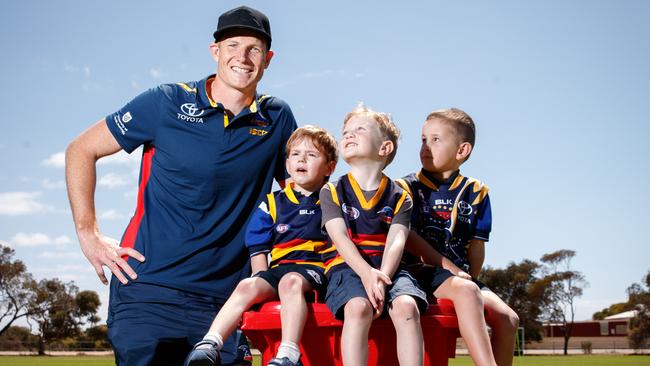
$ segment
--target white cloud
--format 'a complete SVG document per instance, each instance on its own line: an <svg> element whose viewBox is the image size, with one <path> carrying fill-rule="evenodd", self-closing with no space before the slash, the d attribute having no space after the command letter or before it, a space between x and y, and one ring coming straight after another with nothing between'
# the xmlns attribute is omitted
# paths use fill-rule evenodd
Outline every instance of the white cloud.
<svg viewBox="0 0 650 366"><path fill-rule="evenodd" d="M108 173L98 179L97 184L99 186L105 187L111 189L116 187L128 185L129 181L123 176L115 173Z"/></svg>
<svg viewBox="0 0 650 366"><path fill-rule="evenodd" d="M41 164L45 166L58 167L65 167L65 153L63 152L58 152L53 154L49 157L41 162Z"/></svg>
<svg viewBox="0 0 650 366"><path fill-rule="evenodd" d="M53 238L46 234L42 233L27 233L19 232L12 237L9 242L15 246L25 247L54 246L58 248L62 248L67 246L69 244L73 242L69 237L64 235Z"/></svg>
<svg viewBox="0 0 650 366"><path fill-rule="evenodd" d="M124 218L126 216L114 209L110 209L102 212L98 215L100 219L111 220L116 220Z"/></svg>
<svg viewBox="0 0 650 366"><path fill-rule="evenodd" d="M160 69L152 68L149 71L150 76L154 79L161 79L164 74L163 73Z"/></svg>
<svg viewBox="0 0 650 366"><path fill-rule="evenodd" d="M86 78L90 78L91 75L91 71L89 66L85 66L83 69L84 71L84 75Z"/></svg>
<svg viewBox="0 0 650 366"><path fill-rule="evenodd" d="M80 251L60 252L53 252L45 251L40 254L41 259L42 258L53 259L75 259L82 258L82 255Z"/></svg>
<svg viewBox="0 0 650 366"><path fill-rule="evenodd" d="M36 213L50 212L54 210L51 206L48 206L38 201L38 199L41 195L41 192L5 192L0 194L0 215L6 215L11 216L35 214Z"/></svg>
<svg viewBox="0 0 650 366"><path fill-rule="evenodd" d="M42 186L46 189L61 189L65 188L65 182L64 180L60 180L52 181L49 179L44 179L42 182Z"/></svg>

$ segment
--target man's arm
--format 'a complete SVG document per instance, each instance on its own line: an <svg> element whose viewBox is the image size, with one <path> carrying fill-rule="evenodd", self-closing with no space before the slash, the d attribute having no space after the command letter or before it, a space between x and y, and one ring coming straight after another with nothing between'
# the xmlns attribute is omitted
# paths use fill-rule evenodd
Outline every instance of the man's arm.
<svg viewBox="0 0 650 366"><path fill-rule="evenodd" d="M66 150L66 177L67 189L75 227L82 251L95 270L102 283L109 284L102 266L108 267L111 271L123 284L129 282L122 272L126 273L131 279L136 279L137 275L121 256L130 256L142 262L145 257L132 248L125 248L119 247L118 242L114 239L103 236L100 232L96 217L94 195L96 183L96 163L99 158L118 152L121 148L107 127L105 119L102 119L81 134L70 143Z"/></svg>
<svg viewBox="0 0 650 366"><path fill-rule="evenodd" d="M468 255L468 260L470 265L469 272L472 277L477 278L482 270L482 266L484 262L485 254L485 241L477 239L471 239L469 245L469 247L467 251Z"/></svg>

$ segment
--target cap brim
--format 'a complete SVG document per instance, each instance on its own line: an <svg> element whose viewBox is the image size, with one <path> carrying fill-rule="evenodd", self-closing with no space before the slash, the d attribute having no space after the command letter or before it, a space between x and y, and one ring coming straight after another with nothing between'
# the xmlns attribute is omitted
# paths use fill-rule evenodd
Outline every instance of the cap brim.
<svg viewBox="0 0 650 366"><path fill-rule="evenodd" d="M260 38L266 41L269 46L270 46L272 40L270 36L266 33L262 32L257 28L250 26L235 25L235 26L225 27L213 33L213 36L216 42L228 35L236 31L236 30L240 30L249 31L260 36Z"/></svg>

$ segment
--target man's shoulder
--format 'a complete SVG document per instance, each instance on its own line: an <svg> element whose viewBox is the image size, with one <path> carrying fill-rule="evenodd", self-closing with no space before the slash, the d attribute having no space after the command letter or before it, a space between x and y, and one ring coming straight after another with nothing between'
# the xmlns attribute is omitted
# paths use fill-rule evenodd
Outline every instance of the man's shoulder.
<svg viewBox="0 0 650 366"><path fill-rule="evenodd" d="M287 102L280 98L270 95L266 94L262 94L257 96L257 102L261 110L265 112L270 115L275 115L283 113L292 113L290 107Z"/></svg>

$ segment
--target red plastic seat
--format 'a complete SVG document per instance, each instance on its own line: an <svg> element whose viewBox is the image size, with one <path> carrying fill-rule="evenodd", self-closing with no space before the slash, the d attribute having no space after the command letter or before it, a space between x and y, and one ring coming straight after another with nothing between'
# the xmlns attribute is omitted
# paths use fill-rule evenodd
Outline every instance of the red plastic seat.
<svg viewBox="0 0 650 366"><path fill-rule="evenodd" d="M336 319L324 303L309 303L308 314L302 339L299 345L302 353L302 361L305 366L327 366L342 365L340 342L342 322ZM424 365L448 365L448 358L455 357L456 338L460 336L457 320L452 301L444 299L438 299L436 304L430 305L426 313L421 316L425 347ZM241 328L256 348L262 352L262 361L265 365L276 353L281 341L280 302L268 302L260 306L259 310L244 312ZM382 318L374 321L370 329L368 365L377 366L398 365L396 350L396 338L394 328L389 318Z"/></svg>

